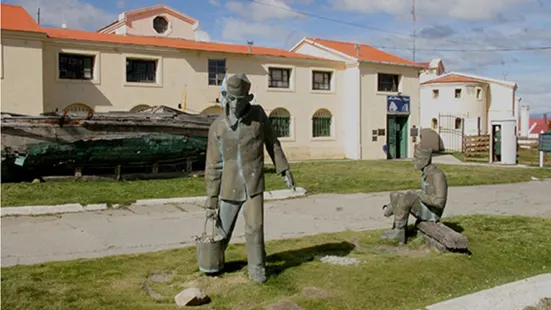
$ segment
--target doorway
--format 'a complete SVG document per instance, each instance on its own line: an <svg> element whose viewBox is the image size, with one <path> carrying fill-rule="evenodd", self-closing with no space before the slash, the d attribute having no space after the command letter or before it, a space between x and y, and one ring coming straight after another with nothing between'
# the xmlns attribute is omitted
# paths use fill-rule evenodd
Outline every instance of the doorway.
<svg viewBox="0 0 551 310"><path fill-rule="evenodd" d="M408 142L408 122L409 116L403 115L387 115L387 129L388 133L387 138L387 147L388 145L387 159L402 159L408 157L408 152L407 148Z"/></svg>
<svg viewBox="0 0 551 310"><path fill-rule="evenodd" d="M492 161L495 162L501 162L501 126L499 125L492 125L492 152L493 156Z"/></svg>

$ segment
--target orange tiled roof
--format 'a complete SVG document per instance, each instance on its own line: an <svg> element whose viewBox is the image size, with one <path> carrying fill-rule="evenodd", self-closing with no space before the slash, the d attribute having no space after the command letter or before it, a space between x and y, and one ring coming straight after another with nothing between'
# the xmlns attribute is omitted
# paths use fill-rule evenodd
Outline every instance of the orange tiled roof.
<svg viewBox="0 0 551 310"><path fill-rule="evenodd" d="M27 12L23 7L14 5L4 4L0 4L1 16L1 29L31 32L36 32L43 33L43 30Z"/></svg>
<svg viewBox="0 0 551 310"><path fill-rule="evenodd" d="M419 66L419 64L399 57L380 50L368 45L362 44L358 44L360 47L360 51L359 56L357 56L356 45L355 43L351 43L328 40L321 39L315 38L306 38L309 40L340 52L359 59L360 60L378 62L391 63L398 64L415 66Z"/></svg>
<svg viewBox="0 0 551 310"><path fill-rule="evenodd" d="M108 43L163 47L191 50L207 51L227 53L269 56L321 60L332 62L332 60L313 56L300 54L281 49L253 46L252 53L249 53L249 46L223 43L206 42L202 42L180 39L166 38L143 36L132 36L109 34L79 30L73 30L57 28L48 28L40 27L27 12L23 7L14 5L1 4L2 19L1 24L1 29L15 30L46 33L51 38Z"/></svg>
<svg viewBox="0 0 551 310"><path fill-rule="evenodd" d="M43 28L49 37L54 38L107 43L124 44L164 47L181 49L220 52L239 54L246 54L270 56L296 58L321 60L328 61L332 61L327 59L306 55L295 53L280 49L255 46L252 47L252 53L249 53L249 46L245 45L239 45L223 43L203 42L181 39L152 37L148 36L136 36L108 34L78 30L72 30L56 28Z"/></svg>
<svg viewBox="0 0 551 310"><path fill-rule="evenodd" d="M452 74L453 75L449 75L423 82L421 85L437 83L459 83L463 82L470 83L479 83L480 81L475 79L458 75Z"/></svg>

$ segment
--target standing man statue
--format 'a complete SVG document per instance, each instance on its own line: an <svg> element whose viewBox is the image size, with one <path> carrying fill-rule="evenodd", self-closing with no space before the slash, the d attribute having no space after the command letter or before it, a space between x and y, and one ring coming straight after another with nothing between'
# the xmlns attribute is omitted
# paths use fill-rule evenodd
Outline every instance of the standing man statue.
<svg viewBox="0 0 551 310"><path fill-rule="evenodd" d="M249 92L251 84L245 74L236 74L226 80L222 94L225 100L224 112L210 125L206 158L205 178L207 197L206 206L208 219L219 217L220 223L218 230L224 239L224 250L227 248L241 207L244 206L245 230L249 279L255 282L266 282L265 267L264 210L264 197L265 183L263 170L264 166L264 145L276 168L277 173L282 175L288 187L294 188L295 182L286 158L268 117L261 106L249 104L253 97Z"/></svg>
<svg viewBox="0 0 551 310"><path fill-rule="evenodd" d="M390 194L391 202L383 207L383 211L385 218L394 215L393 229L385 232L380 239L398 240L402 244L406 244L406 236L408 220L410 214L414 215L418 221L429 221L438 222L441 218L446 205L448 188L447 180L445 174L436 166L431 162L432 156L432 149L426 149L416 148L414 154L414 169L422 171L421 191L393 192Z"/></svg>

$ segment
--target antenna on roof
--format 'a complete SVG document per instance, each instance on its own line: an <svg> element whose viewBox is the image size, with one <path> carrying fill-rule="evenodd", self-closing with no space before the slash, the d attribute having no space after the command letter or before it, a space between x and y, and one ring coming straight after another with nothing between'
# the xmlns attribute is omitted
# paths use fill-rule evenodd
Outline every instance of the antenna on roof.
<svg viewBox="0 0 551 310"><path fill-rule="evenodd" d="M356 53L356 57L359 57L360 55L360 46L359 44L355 44Z"/></svg>
<svg viewBox="0 0 551 310"><path fill-rule="evenodd" d="M249 49L249 53L252 53L252 45L254 45L254 41L247 41L248 49Z"/></svg>
<svg viewBox="0 0 551 310"><path fill-rule="evenodd" d="M40 7L38 7L37 14L37 22L39 26L40 24Z"/></svg>

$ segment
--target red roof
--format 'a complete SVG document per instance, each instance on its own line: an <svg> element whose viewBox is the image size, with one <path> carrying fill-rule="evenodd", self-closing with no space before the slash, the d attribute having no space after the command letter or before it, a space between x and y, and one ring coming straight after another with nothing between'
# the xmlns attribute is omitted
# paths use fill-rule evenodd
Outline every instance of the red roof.
<svg viewBox="0 0 551 310"><path fill-rule="evenodd" d="M417 64L421 66L429 68L428 67L430 66L430 62L417 62Z"/></svg>
<svg viewBox="0 0 551 310"><path fill-rule="evenodd" d="M547 124L545 123L545 119L530 119L529 128L533 128L532 127L534 124L536 126L529 132L532 133L538 134L542 131L544 131L551 130L551 120L547 119Z"/></svg>
<svg viewBox="0 0 551 310"><path fill-rule="evenodd" d="M407 65L415 66L419 66L419 64L413 62L388 53L380 50L368 45L345 42L334 41L315 38L306 38L309 40L340 52L352 57L356 58L360 60L367 61L389 63ZM360 46L359 57L357 54L356 45Z"/></svg>
<svg viewBox="0 0 551 310"><path fill-rule="evenodd" d="M27 12L23 7L14 5L4 4L0 4L1 18L1 29L10 30L43 33L43 30Z"/></svg>
<svg viewBox="0 0 551 310"><path fill-rule="evenodd" d="M450 75L449 75L434 79L423 82L421 85L439 83L459 83L463 82L468 83L479 83L481 82L477 80L472 78L462 76L453 74L452 74Z"/></svg>
<svg viewBox="0 0 551 310"><path fill-rule="evenodd" d="M2 18L1 29L41 32L46 33L50 38L65 39L94 42L164 47L180 49L240 54L269 56L332 61L328 59L296 53L281 49L271 48L256 46L252 46L252 51L250 54L248 45L242 45L208 42L203 42L181 39L144 36L133 36L101 33L79 30L73 30L57 28L48 28L40 27L25 10L20 6L1 4Z"/></svg>

